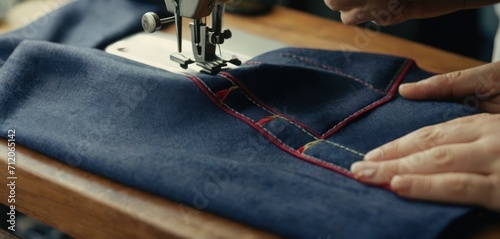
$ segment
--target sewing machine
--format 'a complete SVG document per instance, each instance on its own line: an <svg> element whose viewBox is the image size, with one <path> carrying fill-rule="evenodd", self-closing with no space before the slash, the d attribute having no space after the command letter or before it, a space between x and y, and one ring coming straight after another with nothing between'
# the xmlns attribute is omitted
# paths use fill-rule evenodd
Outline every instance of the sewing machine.
<svg viewBox="0 0 500 239"><path fill-rule="evenodd" d="M279 41L260 36L255 33L251 33L237 29L223 30L222 25L225 5L213 0L201 0L189 2L180 0L166 0L166 7L174 16L162 19L156 13L148 12L142 17L142 25L145 31L125 38L108 46L105 51L112 54L172 72L182 74L195 74L199 72L214 74L223 69L233 68L258 55L277 49L290 46ZM191 37L189 41L182 35L183 29L191 32ZM193 19L189 26L182 24L182 17ZM211 27L201 20L211 15ZM170 25L175 21L175 30L171 31ZM170 54L170 59L165 55ZM166 30L159 30L164 27Z"/></svg>
<svg viewBox="0 0 500 239"><path fill-rule="evenodd" d="M177 46L177 52L171 54L170 59L179 64L182 68L187 69L188 65L194 63L201 67L203 72L213 74L219 71L229 63L240 66L241 62L237 56L233 56L222 55L221 49L218 57L215 50L228 39L232 38L232 32L228 29L222 29L222 25L225 6L225 3L220 3L215 0L199 0L195 1L179 0L164 0L168 11L175 15L173 17L162 19L155 13L151 12L146 13L142 19L142 26L146 32L152 33L160 29L162 25L174 21L176 26ZM193 23L189 25L191 32L191 41L194 60L182 53L182 18L186 18L193 19ZM211 14L211 26L202 20Z"/></svg>

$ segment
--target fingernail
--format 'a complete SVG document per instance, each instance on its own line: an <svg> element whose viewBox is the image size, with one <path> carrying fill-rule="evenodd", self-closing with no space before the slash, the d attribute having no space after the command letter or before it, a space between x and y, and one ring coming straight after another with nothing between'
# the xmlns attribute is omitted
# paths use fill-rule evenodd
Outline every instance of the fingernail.
<svg viewBox="0 0 500 239"><path fill-rule="evenodd" d="M356 178L363 178L365 179L373 177L375 175L376 169L374 166L375 165L370 165L367 163L361 162L357 162L351 165L351 172L353 173Z"/></svg>
<svg viewBox="0 0 500 239"><path fill-rule="evenodd" d="M409 190L411 182L410 181L410 180L405 179L402 177L397 175L393 177L390 183L390 185L391 189L397 193L401 193L406 192Z"/></svg>
<svg viewBox="0 0 500 239"><path fill-rule="evenodd" d="M371 161L377 161L383 159L383 152L382 150L377 148L369 152L365 155L364 160Z"/></svg>

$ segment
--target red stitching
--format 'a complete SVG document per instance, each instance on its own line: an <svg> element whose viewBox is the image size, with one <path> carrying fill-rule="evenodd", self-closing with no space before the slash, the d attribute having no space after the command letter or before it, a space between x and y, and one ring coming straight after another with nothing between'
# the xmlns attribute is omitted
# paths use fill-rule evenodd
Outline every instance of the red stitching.
<svg viewBox="0 0 500 239"><path fill-rule="evenodd" d="M226 100L229 94L238 88L237 86L233 86L227 89L222 90L216 93L215 94L215 95L219 100L224 101Z"/></svg>
<svg viewBox="0 0 500 239"><path fill-rule="evenodd" d="M306 145L303 146L295 151L299 152L297 153L304 154L305 146Z"/></svg>
<svg viewBox="0 0 500 239"><path fill-rule="evenodd" d="M411 60L407 60L405 64L402 65L399 72L391 82L389 85L393 84L392 85L388 93L384 97L361 109L356 112L345 119L323 134L320 138L325 139L337 132L346 125L353 120L359 116L387 102L393 98L398 87L401 82L404 78L407 73L414 62Z"/></svg>
<svg viewBox="0 0 500 239"><path fill-rule="evenodd" d="M260 105L270 112L279 116L295 125L303 130L308 132L320 139L325 139L331 136L353 120L363 114L387 102L392 99L397 88L411 66L414 62L411 60L407 60L401 67L398 73L396 73L395 77L389 82L388 86L391 86L389 90L384 97L366 106L352 114L328 130L320 136L313 130L306 125L277 111L263 102L256 96L243 84L236 78L230 74L226 72L221 72L220 75L229 79L230 80L241 89L250 97ZM299 56L289 55L292 57L297 57Z"/></svg>
<svg viewBox="0 0 500 239"><path fill-rule="evenodd" d="M254 101L268 111L274 114L278 115L282 118L288 121L307 133L312 134L313 137L318 138L321 136L304 124L281 113L269 106L263 102L255 95L243 84L237 79L233 76L227 72L221 72L220 75L230 80L236 85L247 95Z"/></svg>
<svg viewBox="0 0 500 239"><path fill-rule="evenodd" d="M289 154L298 158L302 160L319 166L333 171L352 179L355 179L351 172L339 166L308 155L303 155L281 141L275 136L264 128L245 116L240 114L232 109L217 98L200 79L195 76L188 75L187 77L193 81L217 106L227 113L243 121L256 130L278 147Z"/></svg>
<svg viewBox="0 0 500 239"><path fill-rule="evenodd" d="M333 171L352 179L356 180L350 171L342 167L305 154L303 154L304 148L302 147L296 150L285 144L274 135L262 126L226 105L199 79L194 76L187 76L193 81L216 105L227 113L243 121L256 130L278 147L293 156L305 161ZM405 64L401 67L400 71L388 85L392 85L385 96L351 115L328 131L322 135L321 139L327 138L339 130L348 123L362 114L392 99L399 85L407 73L414 62L408 59ZM269 111L296 124L299 127L303 124L276 112L271 108L262 102L242 84L234 77L228 73L221 73L222 76L226 77L238 86L255 101L262 106L268 108ZM379 187L390 190L390 185L372 185ZM307 128L304 124L305 127L301 127L302 129Z"/></svg>
<svg viewBox="0 0 500 239"><path fill-rule="evenodd" d="M265 117L258 121L257 124L259 125L263 125L268 123L278 118L280 116L274 115L276 116L271 116Z"/></svg>

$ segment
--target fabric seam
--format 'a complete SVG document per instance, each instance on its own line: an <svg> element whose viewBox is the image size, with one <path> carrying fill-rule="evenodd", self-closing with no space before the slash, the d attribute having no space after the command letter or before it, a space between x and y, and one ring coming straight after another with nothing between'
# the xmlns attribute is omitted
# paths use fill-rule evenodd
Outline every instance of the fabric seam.
<svg viewBox="0 0 500 239"><path fill-rule="evenodd" d="M342 128L348 123L364 113L368 112L392 99L397 88L396 86L401 82L409 69L413 64L413 60L406 60L401 66L400 68L388 85L388 91L385 96L378 100L366 106L352 114L334 126L328 131L321 135L320 139L325 139L331 136Z"/></svg>
<svg viewBox="0 0 500 239"><path fill-rule="evenodd" d="M314 164L341 174L351 179L355 179L350 171L344 168L332 163L313 157L309 155L304 155L299 153L294 149L288 145L284 143L273 134L266 129L262 126L257 124L251 119L247 117L233 109L223 102L219 100L207 85L201 80L197 77L192 75L187 75L187 77L193 81L209 98L211 100L220 108L231 115L242 120L250 126L255 129L284 151L304 161L309 162Z"/></svg>
<svg viewBox="0 0 500 239"><path fill-rule="evenodd" d="M273 115L276 115L297 127L302 131L315 139L321 138L320 137L320 135L319 135L314 131L301 123L297 122L289 117L278 112L274 112L276 111L271 107L262 102L254 95L239 81L233 76L230 74L226 72L222 72L218 75L220 75L231 82L233 84L239 87L246 98L259 107L263 109Z"/></svg>
<svg viewBox="0 0 500 239"><path fill-rule="evenodd" d="M232 108L219 99L216 95L202 80L195 76L191 75L187 75L216 105L227 113L243 121L263 135L280 148L291 155L308 162L341 174L349 178L356 180L353 175L348 169L327 161L305 154L305 152L299 152L279 139L277 136L258 123ZM404 79L404 77L414 62L411 60L406 60L401 66L399 70L388 84L388 91L384 97L372 103L346 118L327 132L330 136L337 131L331 132L334 129L340 129L350 121L360 115L392 99L399 83ZM263 104L257 103L258 99L252 94L250 97L247 93L251 94L245 86L230 74L222 71L219 75L231 82L234 86L238 86L245 97L257 106L274 115L284 119L312 137L316 140L320 140L359 156L365 156L362 153L339 144L324 139L326 133L319 139L309 133L302 127L296 124L285 116L278 113L273 112L272 108L268 109ZM387 189L387 185L378 186ZM254 96L255 100L251 97Z"/></svg>

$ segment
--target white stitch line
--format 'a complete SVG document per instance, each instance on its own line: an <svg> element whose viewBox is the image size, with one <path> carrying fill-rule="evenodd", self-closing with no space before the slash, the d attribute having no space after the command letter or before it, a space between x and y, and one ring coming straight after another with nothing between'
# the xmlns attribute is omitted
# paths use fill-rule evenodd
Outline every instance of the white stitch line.
<svg viewBox="0 0 500 239"><path fill-rule="evenodd" d="M273 112L262 106L256 102L250 97L240 88L240 89L244 96L254 104L274 116L278 116L279 118L283 119L293 125L300 129L300 130L316 140L318 140L318 138L313 135L309 132L294 122L280 115L276 114ZM227 77L223 75L220 75L223 77L228 80L233 84L235 84L232 80Z"/></svg>
<svg viewBox="0 0 500 239"><path fill-rule="evenodd" d="M321 140L324 141L335 146L343 149L352 153L356 154L356 155L364 157L366 155L362 153L353 149L347 147L343 145L336 143L326 140Z"/></svg>
<svg viewBox="0 0 500 239"><path fill-rule="evenodd" d="M315 61L309 59L304 57L299 56L292 54L281 54L283 55L281 56L294 58L313 65L321 67L323 69L347 78L355 81L362 84L375 91L378 93L385 94L386 92L381 90L370 84L362 80L350 75L340 71L336 68L333 68Z"/></svg>
<svg viewBox="0 0 500 239"><path fill-rule="evenodd" d="M354 116L358 114L358 112L362 111L368 107L370 107L375 104L384 99L388 96L387 93L388 89L394 83L395 79L399 74L407 63L407 61L405 61L389 83L388 84L389 87L386 87L385 91L382 91L367 83L351 76L342 72L337 71L333 71L333 72L352 79L369 87L375 90L380 93L384 94L384 97L376 101L371 104L366 106L352 114L337 124L332 128L320 136L322 137L328 134L332 131L336 129L340 125L349 120ZM242 90L242 92L246 98L259 107L263 109L272 115L277 116L285 120L298 128L305 133L312 137L316 140L318 140L318 138L314 136L302 127L298 125L294 122L286 118L276 114L270 111L256 102L251 98ZM314 65L318 65L323 68L326 68L326 70L331 70L332 68L320 63L314 62L302 57L291 54L280 54L285 57L289 56L306 62ZM224 75L222 74L218 74L229 81L234 85L237 85L233 81Z"/></svg>
<svg viewBox="0 0 500 239"><path fill-rule="evenodd" d="M341 125L352 118L356 116L361 112L367 108L368 108L375 104L378 104L378 102L382 101L390 96L386 95L385 96L378 100L366 106L361 109L350 115L342 121L338 123L332 128L320 136L322 137L329 134L332 131L336 129Z"/></svg>
<svg viewBox="0 0 500 239"><path fill-rule="evenodd" d="M253 103L265 111L271 114L271 115L275 116L277 115L266 108L255 102L253 99L249 98L249 96L240 88L239 88L245 97ZM233 81L224 75L220 74L220 76L221 76L232 83L232 84L238 86L233 82L235 81Z"/></svg>
<svg viewBox="0 0 500 239"><path fill-rule="evenodd" d="M289 119L280 115L276 114L273 112L262 106L256 102L250 97L240 88L241 91L247 99L251 101L251 102L269 113L274 116L276 116L286 121L300 129L301 131L305 133L311 137L316 140L318 140L318 138L313 135L302 127ZM225 78L235 84L233 81L225 76L221 75Z"/></svg>
<svg viewBox="0 0 500 239"><path fill-rule="evenodd" d="M338 71L335 67L335 71L332 71L332 68L323 64L310 60L307 58L302 57L292 54L287 53L285 54L280 53L281 56L290 57L301 60L314 65L317 65L325 69L354 80L363 84L367 86L384 95L384 97L361 109L349 116L329 130L321 135L322 137L328 134L332 131L336 129L340 125L349 120L354 116L368 107L370 107L375 104L383 100L388 97L389 97L388 92L401 72L408 63L408 60L405 60L386 87L383 92L382 91L367 83L342 72Z"/></svg>
<svg viewBox="0 0 500 239"><path fill-rule="evenodd" d="M354 154L364 157L364 154L361 153L355 150L349 148L345 146L326 140L318 140L318 141L327 143L347 151ZM351 174L353 173L349 170L345 168L332 163L328 162L318 159L322 162L328 163L329 165L336 166L336 168L341 169L345 172ZM317 159L317 158L305 153L311 148L308 148L302 152L302 155L315 159ZM310 146L313 147L314 145Z"/></svg>
<svg viewBox="0 0 500 239"><path fill-rule="evenodd" d="M328 134L332 131L336 129L340 125L349 120L354 116L365 109L372 106L373 105L378 103L386 98L391 97L387 92L384 97L366 106L352 114L346 118L342 121L337 124L332 128L325 133L320 136L322 137ZM406 60L402 65L398 71L394 76L392 80L391 80L386 88L386 92L391 88L395 81L397 77L398 76L399 76L404 67L408 64L408 60Z"/></svg>
<svg viewBox="0 0 500 239"><path fill-rule="evenodd" d="M233 112L243 117L252 122L260 127L276 140L283 146L290 150L290 151L295 152L295 149L294 149L290 146L286 144L282 141L276 136L272 133L262 126L258 124L253 120L240 113L227 105L223 102L217 98L213 91L200 79L198 77L190 75L193 77L198 80L197 81L202 83L205 87L220 103ZM348 174L352 174L350 171L342 167L337 165L317 158L309 155L302 154L302 156L306 157L314 161L320 162L331 166Z"/></svg>

